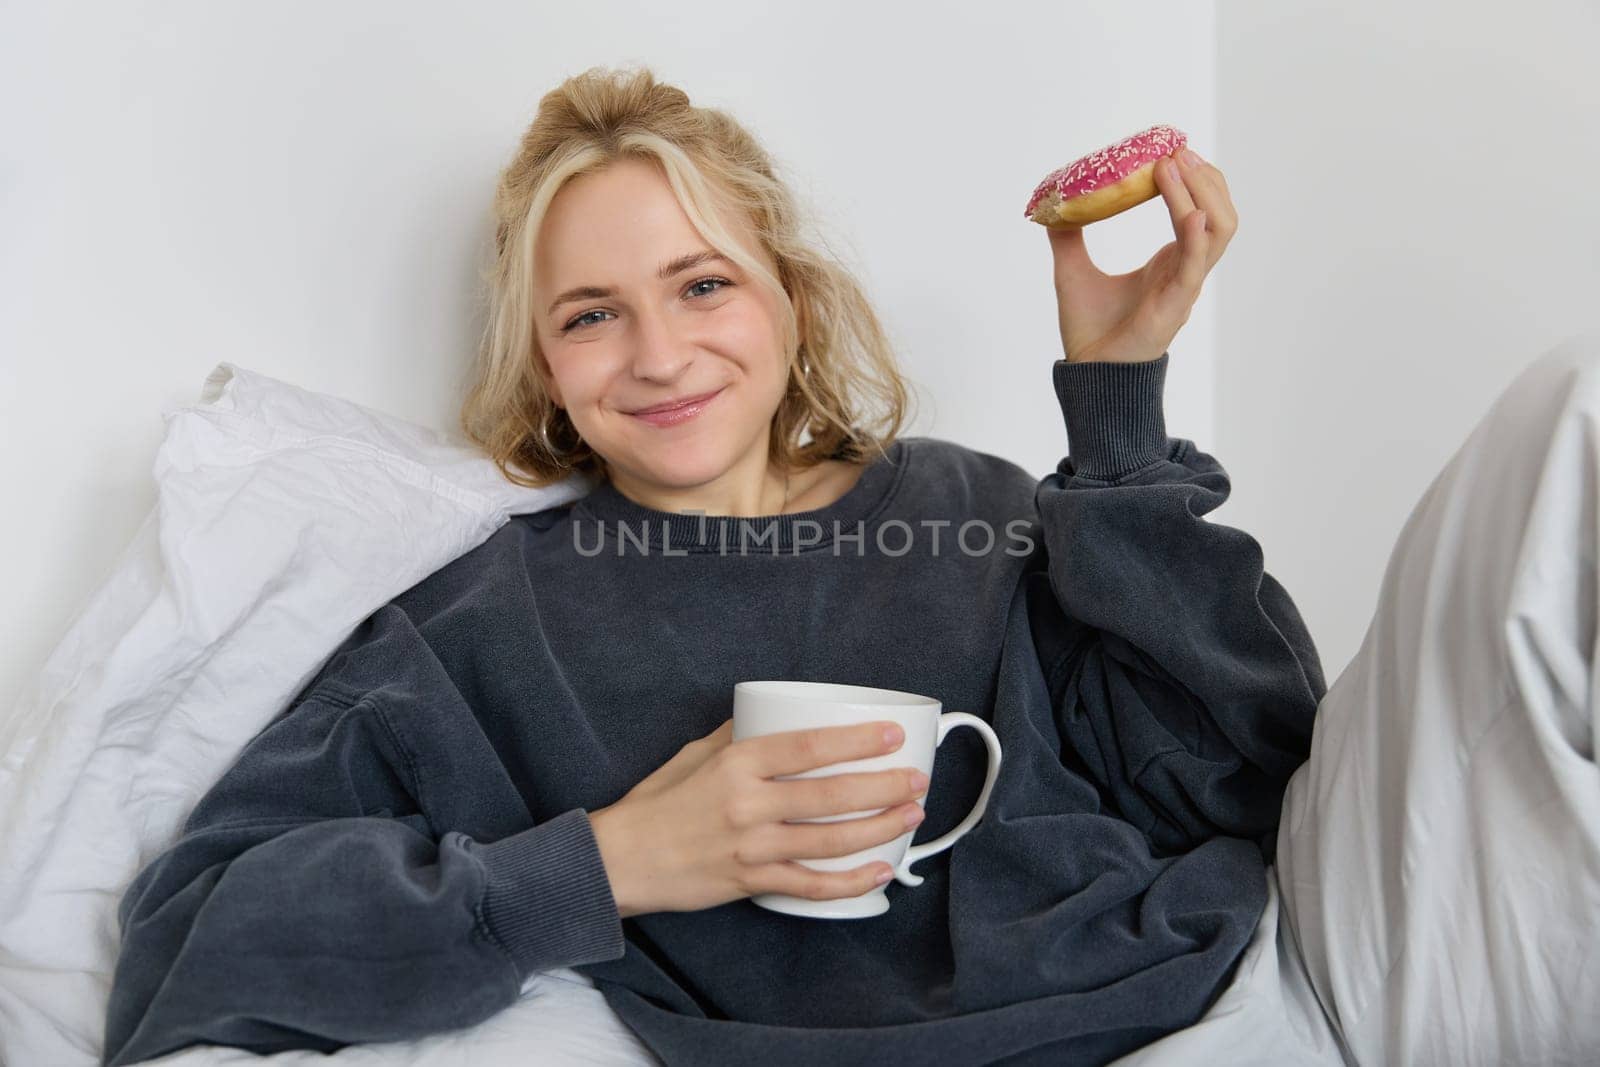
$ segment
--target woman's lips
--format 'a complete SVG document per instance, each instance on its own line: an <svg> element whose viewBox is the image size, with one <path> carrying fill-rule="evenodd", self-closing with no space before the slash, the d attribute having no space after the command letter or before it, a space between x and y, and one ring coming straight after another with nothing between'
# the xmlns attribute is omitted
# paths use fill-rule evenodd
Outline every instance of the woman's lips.
<svg viewBox="0 0 1600 1067"><path fill-rule="evenodd" d="M720 389L714 393L702 399L666 410L640 413L633 413L633 417L654 426L670 426L692 419L708 406L724 390Z"/></svg>

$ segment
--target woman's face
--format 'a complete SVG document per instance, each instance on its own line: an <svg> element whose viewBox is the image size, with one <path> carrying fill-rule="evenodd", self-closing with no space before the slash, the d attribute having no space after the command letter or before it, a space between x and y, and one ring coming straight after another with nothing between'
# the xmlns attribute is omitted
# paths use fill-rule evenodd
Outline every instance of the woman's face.
<svg viewBox="0 0 1600 1067"><path fill-rule="evenodd" d="M535 314L553 400L564 409L587 444L608 461L613 482L651 489L679 489L765 478L769 427L787 386L780 305L737 265L717 257L674 267L674 261L700 252L715 254L684 215L664 176L649 161L623 160L568 182L553 200L538 237L534 281ZM693 416L675 421L643 418L640 409L711 393L717 394ZM743 247L775 269L775 264L744 227L732 230Z"/></svg>

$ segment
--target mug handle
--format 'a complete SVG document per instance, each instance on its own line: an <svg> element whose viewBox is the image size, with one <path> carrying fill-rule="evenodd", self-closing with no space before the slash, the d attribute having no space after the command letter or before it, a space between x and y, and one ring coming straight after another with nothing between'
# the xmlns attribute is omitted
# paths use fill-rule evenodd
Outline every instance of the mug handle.
<svg viewBox="0 0 1600 1067"><path fill-rule="evenodd" d="M911 864L949 848L981 819L999 772L1002 754L998 739L989 724L977 716L963 712L945 712L939 717L935 748L942 744L950 730L962 726L970 727L978 731L982 737L988 752L988 765L983 787L971 811L956 827L933 841L911 846L905 855L895 873L896 881L911 888L920 885L924 878L909 871Z"/></svg>

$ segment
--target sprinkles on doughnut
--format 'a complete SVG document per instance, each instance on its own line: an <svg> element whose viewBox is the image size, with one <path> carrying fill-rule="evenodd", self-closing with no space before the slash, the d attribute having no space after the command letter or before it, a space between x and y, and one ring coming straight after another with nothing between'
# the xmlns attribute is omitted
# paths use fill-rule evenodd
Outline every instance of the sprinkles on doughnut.
<svg viewBox="0 0 1600 1067"><path fill-rule="evenodd" d="M1113 216L1160 194L1153 175L1156 161L1186 146L1186 134L1169 125L1154 125L1136 134L1098 150L1050 173L1035 189L1025 209L1025 217L1048 227L1075 225L1081 226Z"/></svg>

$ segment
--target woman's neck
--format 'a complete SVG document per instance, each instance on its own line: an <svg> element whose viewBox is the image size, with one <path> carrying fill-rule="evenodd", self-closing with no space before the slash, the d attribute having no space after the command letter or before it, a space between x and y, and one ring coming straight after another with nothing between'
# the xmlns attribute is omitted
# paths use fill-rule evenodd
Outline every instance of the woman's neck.
<svg viewBox="0 0 1600 1067"><path fill-rule="evenodd" d="M723 496L708 492L701 486L682 489L641 483L620 472L609 477L619 493L636 503L659 511L742 517L766 516L816 510L833 504L854 487L865 465L838 460L826 460L791 472L779 473L777 466L769 466L767 479L753 492L744 496Z"/></svg>
<svg viewBox="0 0 1600 1067"><path fill-rule="evenodd" d="M613 471L609 477L619 493L642 506L665 512L694 512L703 514L745 517L781 514L788 508L799 475L782 469L766 460L764 455L756 454L753 460L737 465L710 482L686 487L666 485L639 478L627 471Z"/></svg>

